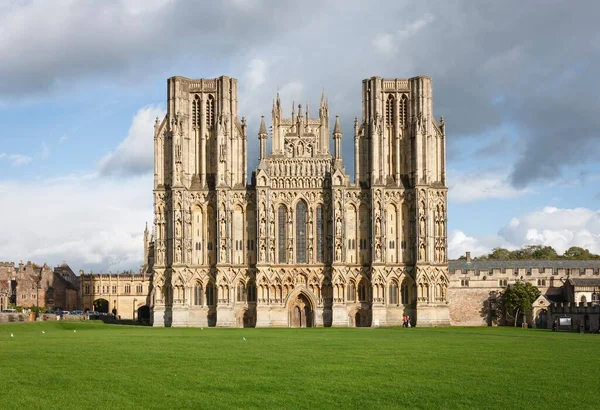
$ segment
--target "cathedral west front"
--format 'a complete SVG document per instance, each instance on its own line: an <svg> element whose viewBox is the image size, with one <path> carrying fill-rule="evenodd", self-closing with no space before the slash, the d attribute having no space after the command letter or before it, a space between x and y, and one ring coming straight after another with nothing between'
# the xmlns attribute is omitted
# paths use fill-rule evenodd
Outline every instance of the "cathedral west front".
<svg viewBox="0 0 600 410"><path fill-rule="evenodd" d="M447 194L445 167L445 124L433 118L431 78L425 77L402 79L370 78L362 81L362 117L354 119L353 136L343 135L339 117L331 115L328 102L323 95L317 110L300 105L284 111L278 94L272 105L270 128L262 117L258 133L249 131L244 117L238 117L238 80L224 76L214 79L190 79L176 76L168 80L168 110L164 119L156 122L154 137L154 215L151 315L153 326L277 327L366 326L401 326L403 316L409 316L414 326L450 325L447 297L448 271L446 234ZM342 163L342 138L350 138L354 145L354 175L347 175ZM247 143L258 144L259 164L247 183Z"/></svg>

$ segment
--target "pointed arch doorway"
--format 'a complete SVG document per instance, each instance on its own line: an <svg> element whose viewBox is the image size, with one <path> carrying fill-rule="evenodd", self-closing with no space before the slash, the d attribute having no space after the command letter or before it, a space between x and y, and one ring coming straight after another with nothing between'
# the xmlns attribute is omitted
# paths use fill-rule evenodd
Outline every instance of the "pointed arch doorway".
<svg viewBox="0 0 600 410"><path fill-rule="evenodd" d="M301 328L314 326L314 311L310 299L301 291L298 295L290 299L288 303L288 318L289 327Z"/></svg>

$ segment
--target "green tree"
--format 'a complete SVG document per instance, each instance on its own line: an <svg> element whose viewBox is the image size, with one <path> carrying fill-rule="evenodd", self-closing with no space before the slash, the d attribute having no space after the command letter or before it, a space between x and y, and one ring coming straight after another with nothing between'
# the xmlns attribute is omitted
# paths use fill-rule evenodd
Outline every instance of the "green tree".
<svg viewBox="0 0 600 410"><path fill-rule="evenodd" d="M494 248L490 254L488 255L488 259L499 260L506 260L510 259L510 251L506 249L502 248Z"/></svg>
<svg viewBox="0 0 600 410"><path fill-rule="evenodd" d="M532 254L532 258L535 259L557 259L558 255L555 249L550 246L538 246L533 250Z"/></svg>
<svg viewBox="0 0 600 410"><path fill-rule="evenodd" d="M573 246L566 250L563 255L563 258L568 259L582 260L587 259L596 259L600 258L600 256L592 253L587 249L575 246Z"/></svg>
<svg viewBox="0 0 600 410"><path fill-rule="evenodd" d="M519 314L526 315L530 313L532 309L532 303L539 297L541 293L539 289L528 282L517 281L516 283L506 288L502 294L500 300L501 308L505 315L514 318L514 325L516 327Z"/></svg>

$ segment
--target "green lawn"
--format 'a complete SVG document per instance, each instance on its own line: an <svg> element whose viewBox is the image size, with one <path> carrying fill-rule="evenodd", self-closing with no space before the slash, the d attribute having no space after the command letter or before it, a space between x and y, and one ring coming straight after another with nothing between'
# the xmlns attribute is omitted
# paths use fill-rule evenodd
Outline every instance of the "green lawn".
<svg viewBox="0 0 600 410"><path fill-rule="evenodd" d="M517 408L600 408L600 336L508 328L268 329L159 329L106 324L95 322L44 322L0 325L0 409L88 409L281 408L495 408L507 410Z"/></svg>

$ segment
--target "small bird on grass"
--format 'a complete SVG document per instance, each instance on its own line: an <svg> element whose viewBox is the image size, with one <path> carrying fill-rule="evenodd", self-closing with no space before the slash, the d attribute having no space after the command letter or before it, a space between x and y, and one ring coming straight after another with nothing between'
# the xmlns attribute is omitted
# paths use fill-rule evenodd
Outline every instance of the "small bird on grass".
<svg viewBox="0 0 600 410"><path fill-rule="evenodd" d="M246 342L246 338L244 337L242 338L244 342Z"/></svg>

